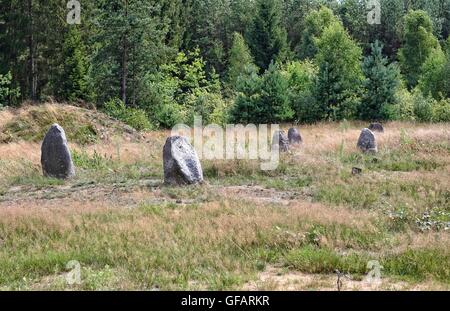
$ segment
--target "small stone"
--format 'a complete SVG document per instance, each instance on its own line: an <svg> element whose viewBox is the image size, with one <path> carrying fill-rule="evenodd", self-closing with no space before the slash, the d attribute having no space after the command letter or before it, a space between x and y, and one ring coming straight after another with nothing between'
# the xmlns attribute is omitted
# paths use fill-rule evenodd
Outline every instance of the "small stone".
<svg viewBox="0 0 450 311"><path fill-rule="evenodd" d="M203 171L199 159L195 150L185 137L178 136L174 136L167 139L163 149L164 175L164 180L166 184L173 185L187 185L202 183L203 181Z"/></svg>
<svg viewBox="0 0 450 311"><path fill-rule="evenodd" d="M272 148L276 147L278 145L280 153L281 152L288 152L289 150L289 141L284 131L280 130L276 131L275 130L272 141Z"/></svg>
<svg viewBox="0 0 450 311"><path fill-rule="evenodd" d="M75 174L75 170L70 151L67 142L66 136L63 128L57 124L53 124L45 136L41 148L41 163L44 176L61 179L65 179L73 177Z"/></svg>
<svg viewBox="0 0 450 311"><path fill-rule="evenodd" d="M288 139L290 144L298 144L302 143L302 137L298 130L295 128L290 128L288 132Z"/></svg>
<svg viewBox="0 0 450 311"><path fill-rule="evenodd" d="M358 148L365 153L377 153L378 151L377 145L374 133L370 130L366 128L364 129L363 129L360 135L357 145Z"/></svg>
<svg viewBox="0 0 450 311"><path fill-rule="evenodd" d="M352 175L360 175L362 173L362 169L357 167L353 167L352 170Z"/></svg>
<svg viewBox="0 0 450 311"><path fill-rule="evenodd" d="M369 126L369 130L373 131L374 132L379 132L383 133L384 132L384 128L382 124L378 123L371 123Z"/></svg>

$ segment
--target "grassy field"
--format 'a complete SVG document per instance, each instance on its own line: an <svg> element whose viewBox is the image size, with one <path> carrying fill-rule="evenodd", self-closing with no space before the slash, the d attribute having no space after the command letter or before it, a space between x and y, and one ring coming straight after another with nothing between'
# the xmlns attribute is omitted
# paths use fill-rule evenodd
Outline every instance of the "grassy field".
<svg viewBox="0 0 450 311"><path fill-rule="evenodd" d="M76 289L87 290L113 289L126 290L249 289L336 290L336 269L351 275L351 280L344 279L344 290L369 289L450 289L450 124L388 123L383 134L376 134L380 151L377 156L363 155L355 147L360 130L367 124L343 122L300 127L305 143L283 156L277 171L261 172L258 163L247 161L202 161L206 181L205 185L182 188L162 185L162 147L169 132L147 132L138 140L117 136L71 143L78 177L64 182L42 177L40 166L40 143L27 134L24 140L10 132L11 142L0 144L0 290ZM367 263L377 259L382 266L382 283L375 286L362 280L368 272ZM81 284L70 285L66 283L67 262L77 260L81 267ZM14 117L3 111L0 116L2 127ZM354 176L351 172L353 166L363 168L362 174ZM70 127L66 129L69 138L76 136Z"/></svg>

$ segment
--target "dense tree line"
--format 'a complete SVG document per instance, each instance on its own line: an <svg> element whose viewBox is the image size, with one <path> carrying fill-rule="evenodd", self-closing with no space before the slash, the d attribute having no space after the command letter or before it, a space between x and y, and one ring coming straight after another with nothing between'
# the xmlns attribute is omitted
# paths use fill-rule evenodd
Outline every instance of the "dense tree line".
<svg viewBox="0 0 450 311"><path fill-rule="evenodd" d="M425 121L449 121L450 115L450 0L380 0L381 20L379 24L368 23L369 8L366 0L119 0L81 1L81 24L68 24L66 18L69 11L66 0L0 0L0 106L18 105L25 100L45 100L50 97L60 101L92 103L119 118L142 120L141 125L169 127L178 122L192 122L194 115L200 114L209 122L312 122L324 120L361 119L374 120L397 119L413 119Z"/></svg>

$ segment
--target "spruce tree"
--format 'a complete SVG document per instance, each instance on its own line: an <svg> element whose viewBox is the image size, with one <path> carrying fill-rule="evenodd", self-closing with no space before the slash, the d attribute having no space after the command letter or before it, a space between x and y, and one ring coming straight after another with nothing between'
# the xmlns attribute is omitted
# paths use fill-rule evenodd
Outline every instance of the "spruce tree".
<svg viewBox="0 0 450 311"><path fill-rule="evenodd" d="M287 41L287 33L282 23L281 7L280 6L279 0L257 0L256 5L256 10L257 12L248 35L248 41L257 66L266 71L272 61L283 61L287 59L290 53Z"/></svg>
<svg viewBox="0 0 450 311"><path fill-rule="evenodd" d="M86 50L82 40L80 32L76 25L70 26L66 34L62 49L63 62L61 71L54 81L55 92L59 99L71 101L82 100L88 101L92 99L87 77L88 69Z"/></svg>
<svg viewBox="0 0 450 311"><path fill-rule="evenodd" d="M146 100L142 97L145 92L144 78L147 73L152 71L165 60L168 50L164 42L168 30L159 15L158 7L153 1L143 0L104 0L99 3L94 15L97 28L96 36L92 39L96 42L98 48L93 59L93 65L95 69L93 73L95 83L99 90L98 101L104 101L110 98L120 98L126 105L137 105Z"/></svg>
<svg viewBox="0 0 450 311"><path fill-rule="evenodd" d="M317 43L318 52L315 61L319 69L318 78L316 84L315 96L323 117L330 120L338 120L355 118L360 100L363 77L361 65L362 51L360 47L351 39L349 35L343 27L341 23L335 23L326 29Z"/></svg>
<svg viewBox="0 0 450 311"><path fill-rule="evenodd" d="M382 54L383 46L379 41L377 41L371 45L371 54L364 59L363 69L366 79L364 82L364 94L362 103L360 107L360 117L365 120L380 120L384 118L382 111L384 106L394 104L396 100L395 95L400 83L400 75L398 67L393 64L388 64L388 59Z"/></svg>
<svg viewBox="0 0 450 311"><path fill-rule="evenodd" d="M294 113L290 105L288 88L289 86L287 80L278 66L272 63L267 71L260 78L255 72L245 79L239 79L239 92L231 112L231 117L233 122L252 123L267 123L288 121L293 118Z"/></svg>
<svg viewBox="0 0 450 311"><path fill-rule="evenodd" d="M250 50L244 39L242 35L238 33L234 33L232 46L229 52L228 68L227 73L227 78L226 82L228 87L235 90L237 85L238 79L241 76L257 70L256 66L254 65L253 58L251 54Z"/></svg>

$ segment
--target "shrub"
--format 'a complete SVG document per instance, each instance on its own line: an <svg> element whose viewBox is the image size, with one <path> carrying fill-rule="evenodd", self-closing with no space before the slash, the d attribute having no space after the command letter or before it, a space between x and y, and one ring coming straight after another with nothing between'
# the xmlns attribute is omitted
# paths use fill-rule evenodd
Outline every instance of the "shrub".
<svg viewBox="0 0 450 311"><path fill-rule="evenodd" d="M215 93L211 93L204 91L196 96L192 95L188 101L189 112L188 121L189 124L192 124L195 116L202 116L202 120L204 124L214 123L217 124L222 124L226 123L227 119L227 107L226 103L220 94Z"/></svg>
<svg viewBox="0 0 450 311"><path fill-rule="evenodd" d="M424 95L430 95L437 99L441 96L439 94L450 95L450 91L446 89L447 80L450 79L446 70L447 62L450 61L439 47L438 49L433 50L422 67L422 71L421 76L419 82L419 87Z"/></svg>
<svg viewBox="0 0 450 311"><path fill-rule="evenodd" d="M272 63L267 71L260 77L256 74L251 75L249 78L239 81L239 92L231 113L231 118L233 122L254 123L260 123L281 122L291 120L294 115L294 113L290 106L288 91L288 82L285 76L278 66Z"/></svg>
<svg viewBox="0 0 450 311"><path fill-rule="evenodd" d="M221 87L218 75L214 71L208 75L205 69L205 63L200 56L200 51L197 49L187 54L183 53L179 53L175 59L170 63L161 66L159 72L148 76L146 80L148 101L142 105L151 116L155 124L165 128L169 128L179 123L185 123L192 124L195 114L199 115L207 122L212 121L211 117L214 113L216 120L218 111L223 108L223 100L221 92Z"/></svg>
<svg viewBox="0 0 450 311"><path fill-rule="evenodd" d="M154 120L154 123L163 128L170 128L179 123L182 123L186 117L187 113L186 108L174 102L169 103L161 103L155 107L153 111L152 116Z"/></svg>
<svg viewBox="0 0 450 311"><path fill-rule="evenodd" d="M12 87L12 76L11 72L9 72L5 75L0 74L0 107L5 106L7 106L15 103L20 96L20 90L21 89Z"/></svg>
<svg viewBox="0 0 450 311"><path fill-rule="evenodd" d="M447 99L443 99L439 101L436 101L433 107L433 121L436 122L450 122L450 100L448 97Z"/></svg>
<svg viewBox="0 0 450 311"><path fill-rule="evenodd" d="M389 120L398 120L409 121L414 120L414 99L412 94L407 90L405 86L401 86L397 91L395 95L396 100L394 104L387 104L383 105L382 110L382 114L384 119Z"/></svg>
<svg viewBox="0 0 450 311"><path fill-rule="evenodd" d="M104 104L105 112L112 117L117 119L123 122L137 130L144 130L151 129L151 124L145 111L141 109L139 109L128 107L119 99L113 99Z"/></svg>
<svg viewBox="0 0 450 311"><path fill-rule="evenodd" d="M431 97L430 96L426 97L417 89L416 88L413 92L414 110L415 119L422 122L431 122L433 118L433 107L435 104L435 100Z"/></svg>
<svg viewBox="0 0 450 311"><path fill-rule="evenodd" d="M312 62L308 61L299 62L295 61L286 65L285 72L289 86L289 95L291 106L295 113L295 120L298 122L303 122L310 123L319 120L320 116L313 92L314 92L314 85L317 75L317 67Z"/></svg>

